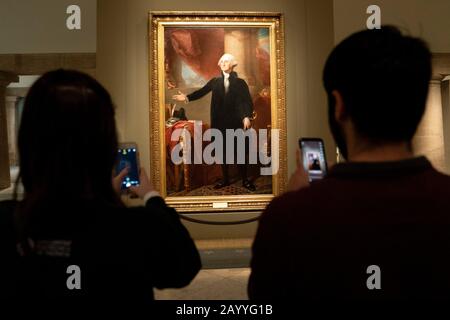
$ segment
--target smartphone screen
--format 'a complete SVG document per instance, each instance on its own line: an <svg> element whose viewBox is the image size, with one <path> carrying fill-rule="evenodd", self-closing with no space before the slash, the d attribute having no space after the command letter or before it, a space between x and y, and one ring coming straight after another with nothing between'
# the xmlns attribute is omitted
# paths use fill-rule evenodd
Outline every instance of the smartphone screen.
<svg viewBox="0 0 450 320"><path fill-rule="evenodd" d="M305 169L308 173L310 182L321 179L326 176L327 172L327 165L325 155L324 144L322 139L316 138L304 138L299 140L299 144L302 152L303 160L303 164Z"/></svg>
<svg viewBox="0 0 450 320"><path fill-rule="evenodd" d="M140 184L139 177L139 170L137 156L137 148L134 146L120 146L118 150L118 157L116 169L116 174L120 173L124 168L128 167L129 169L128 175L123 180L121 188L123 190L128 188L131 186L136 186Z"/></svg>

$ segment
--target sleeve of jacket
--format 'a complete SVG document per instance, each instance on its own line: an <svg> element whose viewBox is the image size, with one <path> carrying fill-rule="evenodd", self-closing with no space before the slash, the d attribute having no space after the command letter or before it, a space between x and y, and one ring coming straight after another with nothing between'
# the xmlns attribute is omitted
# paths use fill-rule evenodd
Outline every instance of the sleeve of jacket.
<svg viewBox="0 0 450 320"><path fill-rule="evenodd" d="M4 300L5 297L12 297L18 295L17 277L19 266L17 257L16 244L17 237L16 236L14 222L14 212L17 205L16 201L9 200L5 201L0 201L0 254L2 258L2 261L0 265L0 281L1 285L0 290L0 300Z"/></svg>
<svg viewBox="0 0 450 320"><path fill-rule="evenodd" d="M253 103L249 88L246 82L242 79L240 79L240 88L239 93L240 91L239 102L239 110L241 113L240 117L243 119L246 117L251 117L253 112Z"/></svg>
<svg viewBox="0 0 450 320"><path fill-rule="evenodd" d="M188 231L182 224L176 210L167 206L162 197L153 197L147 201L146 207L151 212L147 212L150 220L153 241L152 248L153 253L148 263L152 273L153 285L157 288L180 288L188 285L197 274L201 268L201 260L197 249Z"/></svg>
<svg viewBox="0 0 450 320"><path fill-rule="evenodd" d="M187 96L187 97L189 101L193 101L197 100L201 98L207 94L212 90L212 84L214 80L215 79L212 79L206 83L203 87L195 91L188 95Z"/></svg>
<svg viewBox="0 0 450 320"><path fill-rule="evenodd" d="M288 245L286 233L286 224L283 213L284 208L279 198L275 198L268 206L261 217L254 242L252 248L251 272L248 284L248 295L250 300L276 300L283 299L288 297L287 289L289 279L285 279L285 275L288 270L288 261L289 253L286 249Z"/></svg>

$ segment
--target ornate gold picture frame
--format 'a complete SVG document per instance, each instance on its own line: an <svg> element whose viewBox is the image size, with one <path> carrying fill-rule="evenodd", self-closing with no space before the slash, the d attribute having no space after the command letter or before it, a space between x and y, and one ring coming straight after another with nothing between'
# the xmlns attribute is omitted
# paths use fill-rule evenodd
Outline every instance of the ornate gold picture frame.
<svg viewBox="0 0 450 320"><path fill-rule="evenodd" d="M149 12L150 51L150 139L152 182L169 204L181 212L244 211L262 210L273 197L284 191L286 184L287 167L286 158L286 122L284 36L283 16L279 13L255 12ZM258 133L253 141L247 136L246 152L234 151L234 159L239 158L243 153L243 160L237 164L204 161L208 144L212 145L214 139L200 138L199 144L195 139L200 131L202 138L215 130L224 134L224 160L230 153L226 148L225 131L231 129L246 133ZM257 154L269 161L250 162L248 154L254 144ZM273 174L262 173L267 165L271 168ZM193 161L194 155L200 155L200 161ZM174 155L181 155L180 162L175 160ZM215 158L218 148L212 154Z"/></svg>

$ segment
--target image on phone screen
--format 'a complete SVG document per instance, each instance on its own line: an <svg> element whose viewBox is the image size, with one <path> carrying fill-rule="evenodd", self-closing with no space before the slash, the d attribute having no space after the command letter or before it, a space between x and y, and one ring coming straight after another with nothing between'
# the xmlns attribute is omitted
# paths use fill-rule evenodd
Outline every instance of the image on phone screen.
<svg viewBox="0 0 450 320"><path fill-rule="evenodd" d="M305 169L308 173L310 182L321 179L326 176L327 172L327 167L323 142L321 139L300 139L300 146L302 151L303 159L303 164Z"/></svg>
<svg viewBox="0 0 450 320"><path fill-rule="evenodd" d="M139 185L139 172L137 160L137 148L118 148L118 157L116 169L117 174L121 172L124 168L128 167L129 169L128 175L124 179L122 183L121 189L123 190L128 188L131 186L135 186Z"/></svg>

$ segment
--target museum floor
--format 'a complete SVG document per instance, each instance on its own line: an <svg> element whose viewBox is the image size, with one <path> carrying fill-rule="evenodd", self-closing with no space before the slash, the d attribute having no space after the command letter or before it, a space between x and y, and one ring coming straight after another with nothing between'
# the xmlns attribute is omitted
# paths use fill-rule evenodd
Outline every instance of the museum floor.
<svg viewBox="0 0 450 320"><path fill-rule="evenodd" d="M253 239L244 239L239 239L196 240L196 245L200 253L203 268L187 288L175 289L155 290L155 299L160 300L247 300L247 285L250 272L249 266L251 255L250 249Z"/></svg>
<svg viewBox="0 0 450 320"><path fill-rule="evenodd" d="M175 289L155 290L155 299L160 300L244 300L248 299L247 294L247 283L250 272L250 268L232 268L228 269L202 269L189 286L181 289Z"/></svg>

